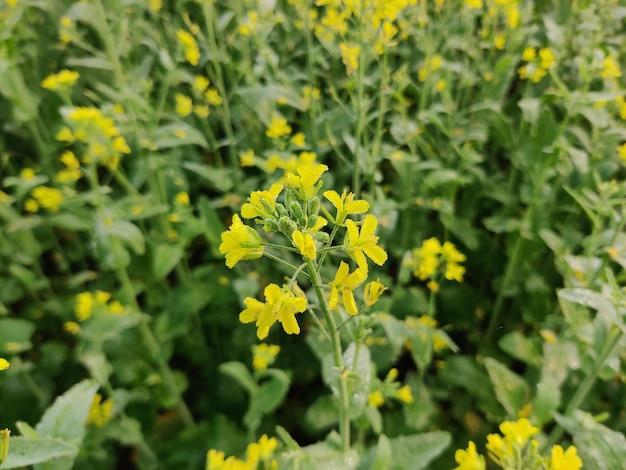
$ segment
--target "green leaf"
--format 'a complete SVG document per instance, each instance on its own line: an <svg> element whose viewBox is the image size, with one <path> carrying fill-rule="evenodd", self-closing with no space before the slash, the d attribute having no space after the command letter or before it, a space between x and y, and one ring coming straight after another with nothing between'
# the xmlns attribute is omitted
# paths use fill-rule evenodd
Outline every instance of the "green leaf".
<svg viewBox="0 0 626 470"><path fill-rule="evenodd" d="M529 365L534 366L538 365L541 360L541 355L533 341L522 334L518 332L513 332L504 336L498 343L499 347L513 357Z"/></svg>
<svg viewBox="0 0 626 470"><path fill-rule="evenodd" d="M387 470L390 468L392 461L392 448L390 440L383 434L379 435L379 440L375 450L375 455L370 467L370 470Z"/></svg>
<svg viewBox="0 0 626 470"><path fill-rule="evenodd" d="M227 192L233 188L232 174L232 170L217 168L207 165L191 162L184 162L182 167L196 174L208 182L212 188L214 188L221 192Z"/></svg>
<svg viewBox="0 0 626 470"><path fill-rule="evenodd" d="M428 467L429 463L440 455L449 445L451 441L451 437L450 433L443 431L437 431L433 432L417 434L397 437L390 440L393 461L388 469L393 470L420 470Z"/></svg>
<svg viewBox="0 0 626 470"><path fill-rule="evenodd" d="M0 354L11 352L17 353L31 349L31 338L35 330L35 324L27 320L16 318L5 318L0 320Z"/></svg>
<svg viewBox="0 0 626 470"><path fill-rule="evenodd" d="M152 272L155 280L158 281L163 280L181 260L184 254L184 250L179 245L167 244L159 244L153 247L152 262L153 267Z"/></svg>
<svg viewBox="0 0 626 470"><path fill-rule="evenodd" d="M219 365L219 371L224 374L232 378L248 392L252 397L258 391L258 387L246 366L240 362L234 361L229 361Z"/></svg>
<svg viewBox="0 0 626 470"><path fill-rule="evenodd" d="M524 98L519 101L518 105L522 111L523 116L526 121L533 125L537 122L539 115L541 101L537 98Z"/></svg>
<svg viewBox="0 0 626 470"><path fill-rule="evenodd" d="M89 372L91 377L95 379L101 386L107 384L109 378L113 372L113 368L108 362L105 355L99 351L91 351L81 355L81 362L85 365Z"/></svg>
<svg viewBox="0 0 626 470"><path fill-rule="evenodd" d="M18 436L10 439L10 444L9 453L6 460L1 466L2 470L8 469L19 468L46 462L56 458L65 457L73 458L78 452L78 447L67 443L60 439L47 438L33 439Z"/></svg>
<svg viewBox="0 0 626 470"><path fill-rule="evenodd" d="M360 416L366 404L372 379L372 366L369 349L363 343L357 348L356 342L352 342L345 351L343 357L343 362L346 368L352 372L348 376L348 393L349 405L348 414L352 420Z"/></svg>
<svg viewBox="0 0 626 470"><path fill-rule="evenodd" d="M61 396L56 398L54 402L45 412L41 420L36 427L36 431L42 436L46 437L59 438L71 444L79 446L83 439L85 432L85 428L88 416L98 385L92 380L84 380L73 386Z"/></svg>
<svg viewBox="0 0 626 470"><path fill-rule="evenodd" d="M270 374L270 378L260 384L256 393L251 396L251 409L255 409L264 414L268 414L274 411L283 401L288 391L291 382L289 376L283 371L279 369L270 369L265 372Z"/></svg>
<svg viewBox="0 0 626 470"><path fill-rule="evenodd" d="M516 417L519 411L529 402L530 392L528 387L524 380L518 375L510 370L504 365L492 358L485 358L484 363L490 378L493 384L496 397L498 401L504 408L510 417Z"/></svg>
<svg viewBox="0 0 626 470"><path fill-rule="evenodd" d="M209 146L205 138L201 132L194 128L184 123L178 123L161 126L156 130L153 140L157 149L165 149L184 146L182 145L197 145L208 150Z"/></svg>
<svg viewBox="0 0 626 470"><path fill-rule="evenodd" d="M312 431L317 432L330 428L338 422L338 411L336 401L332 396L328 395L324 395L319 397L310 405L305 414L305 421Z"/></svg>

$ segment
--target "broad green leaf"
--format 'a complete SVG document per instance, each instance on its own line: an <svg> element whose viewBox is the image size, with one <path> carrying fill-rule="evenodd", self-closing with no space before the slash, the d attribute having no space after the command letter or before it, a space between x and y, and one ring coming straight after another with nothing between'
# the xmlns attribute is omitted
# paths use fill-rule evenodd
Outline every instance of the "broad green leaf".
<svg viewBox="0 0 626 470"><path fill-rule="evenodd" d="M153 140L153 142L157 149L163 150L164 149L179 147L186 145L196 145L208 150L209 146L205 138L200 131L184 123L175 123L177 124L172 124L161 126L156 130Z"/></svg>
<svg viewBox="0 0 626 470"><path fill-rule="evenodd" d="M38 464L62 457L68 457L73 458L78 452L79 448L60 439L49 438L31 439L19 436L10 438L10 446L8 455L6 461L0 466L2 470L27 467L27 466Z"/></svg>
<svg viewBox="0 0 626 470"><path fill-rule="evenodd" d="M305 414L305 421L312 431L317 432L330 428L338 423L338 410L336 400L331 395L323 395L319 397L310 405Z"/></svg>
<svg viewBox="0 0 626 470"><path fill-rule="evenodd" d="M505 335L498 343L499 347L513 357L531 366L537 366L541 360L541 355L533 341L519 332L512 332Z"/></svg>
<svg viewBox="0 0 626 470"><path fill-rule="evenodd" d="M390 439L393 460L389 468L391 470L419 470L428 468L430 462L439 456L449 445L451 441L451 437L450 433L443 431L436 431L434 432L402 436Z"/></svg>
<svg viewBox="0 0 626 470"><path fill-rule="evenodd" d="M216 189L221 192L227 192L233 188L232 171L227 169L213 167L208 165L192 162L184 162L182 167L198 175L208 182L211 187Z"/></svg>
<svg viewBox="0 0 626 470"><path fill-rule="evenodd" d="M92 380L83 380L73 386L61 396L56 398L54 402L45 412L41 420L36 426L36 430L41 436L61 439L68 443L79 447L84 436L87 419L98 385Z"/></svg>
<svg viewBox="0 0 626 470"><path fill-rule="evenodd" d="M347 378L349 406L348 413L351 419L357 418L362 412L366 404L372 378L372 366L369 349L363 344L357 347L356 343L352 342L345 351L343 357L343 362L345 366L350 372Z"/></svg>
<svg viewBox="0 0 626 470"><path fill-rule="evenodd" d="M283 401L288 391L291 382L289 376L283 371L279 369L270 369L266 371L270 376L270 378L261 383L258 387L256 393L251 396L251 403L250 407L258 410L264 414L268 414L274 411Z"/></svg>
<svg viewBox="0 0 626 470"><path fill-rule="evenodd" d="M258 387L249 371L244 364L236 361L229 361L219 365L219 371L224 374L232 378L248 392L252 396L258 391Z"/></svg>
<svg viewBox="0 0 626 470"><path fill-rule="evenodd" d="M101 386L107 384L109 378L113 372L113 369L102 352L98 351L89 351L80 357L81 362L85 365L89 372L91 377L95 379Z"/></svg>
<svg viewBox="0 0 626 470"><path fill-rule="evenodd" d="M152 273L156 281L163 280L181 260L184 254L184 250L179 245L167 244L163 243L154 246L152 250L152 264L153 268Z"/></svg>
<svg viewBox="0 0 626 470"><path fill-rule="evenodd" d="M484 363L490 378L494 387L495 394L498 401L504 408L510 417L517 417L519 412L530 400L530 392L528 386L521 377L493 358L485 358Z"/></svg>
<svg viewBox="0 0 626 470"><path fill-rule="evenodd" d="M392 448L390 440L383 433L379 437L378 443L375 449L375 455L370 467L370 470L388 470L391 466L393 458Z"/></svg>
<svg viewBox="0 0 626 470"><path fill-rule="evenodd" d="M0 354L10 352L21 352L31 348L31 338L35 330L35 324L27 320L16 318L4 318L0 320Z"/></svg>

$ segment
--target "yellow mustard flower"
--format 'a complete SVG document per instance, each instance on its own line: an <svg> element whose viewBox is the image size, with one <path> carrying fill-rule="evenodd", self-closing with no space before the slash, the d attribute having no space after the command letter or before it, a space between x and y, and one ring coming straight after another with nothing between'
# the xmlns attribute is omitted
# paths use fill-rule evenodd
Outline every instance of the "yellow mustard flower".
<svg viewBox="0 0 626 470"><path fill-rule="evenodd" d="M381 392L377 390L368 394L368 403L370 407L376 408L381 407L384 403L384 398Z"/></svg>
<svg viewBox="0 0 626 470"><path fill-rule="evenodd" d="M296 171L298 175L290 174L286 176L285 180L287 185L298 193L301 199L308 200L316 195L321 185L320 176L329 168L323 164L309 164L300 166Z"/></svg>
<svg viewBox="0 0 626 470"><path fill-rule="evenodd" d="M193 103L191 98L180 93L176 93L175 98L176 105L175 106L175 110L178 115L182 117L185 117L192 113L193 107Z"/></svg>
<svg viewBox="0 0 626 470"><path fill-rule="evenodd" d="M9 361L4 358L0 357L0 371L2 371L7 369L11 366L10 365Z"/></svg>
<svg viewBox="0 0 626 470"><path fill-rule="evenodd" d="M626 143L625 143L620 146L617 147L617 151L620 158L625 162L626 162Z"/></svg>
<svg viewBox="0 0 626 470"><path fill-rule="evenodd" d="M75 84L79 77L78 72L72 71L66 69L59 72L60 73L48 75L41 83L42 87L51 91L67 91Z"/></svg>
<svg viewBox="0 0 626 470"><path fill-rule="evenodd" d="M299 230L295 230L292 234L292 238L294 246L300 250L300 254L309 259L314 260L316 256L316 247L315 242L312 237L310 233L304 233Z"/></svg>
<svg viewBox="0 0 626 470"><path fill-rule="evenodd" d="M294 145L301 148L306 146L306 142L304 133L300 132L298 132L291 138L290 142Z"/></svg>
<svg viewBox="0 0 626 470"><path fill-rule="evenodd" d="M101 427L108 423L112 416L112 412L114 404L111 398L102 401L102 395L96 394L94 397L87 420L87 424L92 424L96 426Z"/></svg>
<svg viewBox="0 0 626 470"><path fill-rule="evenodd" d="M400 388L396 394L396 398L404 403L408 404L412 404L414 400L413 397L411 387L408 385L404 385L404 386Z"/></svg>
<svg viewBox="0 0 626 470"><path fill-rule="evenodd" d="M80 325L76 322L72 321L68 321L63 324L63 330L73 335L76 335L80 333L81 329Z"/></svg>
<svg viewBox="0 0 626 470"><path fill-rule="evenodd" d="M59 209L64 200L64 197L61 191L55 188L44 186L38 186L32 190L32 196L35 201L42 207L52 212L58 212Z"/></svg>
<svg viewBox="0 0 626 470"><path fill-rule="evenodd" d="M377 265L381 266L387 261L387 252L377 245L379 237L374 235L378 222L375 216L371 215L367 215L363 221L360 231L355 222L351 220L346 220L347 234L344 243L344 249L353 260L357 262L358 266L366 272L368 271L366 255Z"/></svg>
<svg viewBox="0 0 626 470"><path fill-rule="evenodd" d="M217 106L221 105L223 101L218 92L217 89L213 88L208 88L205 92L204 94L206 99L209 104L213 106Z"/></svg>
<svg viewBox="0 0 626 470"><path fill-rule="evenodd" d="M281 116L277 115L273 115L271 118L270 124L266 131L266 136L270 138L279 138L283 136L291 134L292 128L288 124L286 119Z"/></svg>
<svg viewBox="0 0 626 470"><path fill-rule="evenodd" d="M549 47L540 49L539 51L540 65L541 69L547 70L553 67L556 61L556 59L552 51Z"/></svg>
<svg viewBox="0 0 626 470"><path fill-rule="evenodd" d="M209 87L210 83L209 79L201 75L196 75L192 84L192 86L193 90L197 93L202 93Z"/></svg>
<svg viewBox="0 0 626 470"><path fill-rule="evenodd" d="M283 189L283 185L279 183L274 183L269 190L265 190L253 191L248 198L248 202L244 203L241 209L241 216L247 219L259 218L263 219L273 217L276 211L276 199Z"/></svg>
<svg viewBox="0 0 626 470"><path fill-rule="evenodd" d="M506 443L522 447L527 443L531 436L536 434L541 430L537 427L531 425L530 421L526 418L522 418L514 422L512 421L504 421L499 427L505 439Z"/></svg>
<svg viewBox="0 0 626 470"><path fill-rule="evenodd" d="M260 344L252 346L253 359L252 364L253 369L261 371L266 370L268 366L274 363L276 357L280 351L280 346L271 344L262 343Z"/></svg>
<svg viewBox="0 0 626 470"><path fill-rule="evenodd" d="M210 449L207 453L206 462L206 470L223 470L224 466L225 454L223 451L218 451L214 449Z"/></svg>
<svg viewBox="0 0 626 470"><path fill-rule="evenodd" d="M603 68L600 74L602 78L618 78L622 76L622 74L619 66L616 62L611 56L607 56L603 62Z"/></svg>
<svg viewBox="0 0 626 470"><path fill-rule="evenodd" d="M380 297L387 288L377 279L377 280L367 283L364 289L363 298L366 306L370 307L377 303Z"/></svg>
<svg viewBox="0 0 626 470"><path fill-rule="evenodd" d="M577 450L575 446L570 446L565 452L560 445L555 445L552 449L550 458L548 461L548 470L579 470L582 466L582 461L577 454Z"/></svg>
<svg viewBox="0 0 626 470"><path fill-rule="evenodd" d="M221 234L221 243L219 247L219 252L226 255L226 265L232 269L239 260L250 260L259 258L263 255L264 249L261 243L261 239L258 233L252 228L244 224L236 213L233 217L232 224L229 229Z"/></svg>
<svg viewBox="0 0 626 470"><path fill-rule="evenodd" d="M347 75L350 76L358 69L359 64L360 46L350 45L343 42L340 45L340 49L343 62L346 68Z"/></svg>
<svg viewBox="0 0 626 470"><path fill-rule="evenodd" d="M255 154L253 149L249 149L245 151L239 153L240 163L241 167L250 167L254 165Z"/></svg>
<svg viewBox="0 0 626 470"><path fill-rule="evenodd" d="M197 43L195 39L189 32L180 29L176 31L178 42L182 49L184 55L187 62L194 66L197 66L200 56L200 52Z"/></svg>
<svg viewBox="0 0 626 470"><path fill-rule="evenodd" d="M489 457L495 462L501 466L505 455L512 455L513 449L507 447L504 440L501 435L497 434L489 434L487 437L487 441L486 448L488 452Z"/></svg>
<svg viewBox="0 0 626 470"><path fill-rule="evenodd" d="M368 202L364 200L354 200L355 195L352 192L348 193L344 190L341 196L333 190L323 192L324 197L330 201L337 210L337 214L334 221L338 225L342 225L347 216L353 214L361 214L367 212L370 206Z"/></svg>
<svg viewBox="0 0 626 470"><path fill-rule="evenodd" d="M483 7L483 1L481 0L465 0L465 2L466 6L470 9L479 9Z"/></svg>
<svg viewBox="0 0 626 470"><path fill-rule="evenodd" d="M341 299L347 313L351 315L356 315L358 310L354 296L353 290L361 284L367 277L367 270L359 267L353 273L349 273L349 268L348 264L342 261L338 269L334 279L329 285L330 289L330 295L328 303L328 308L332 310L336 308L339 302L339 294L343 295Z"/></svg>
<svg viewBox="0 0 626 470"><path fill-rule="evenodd" d="M533 47L526 47L523 52L522 55L522 60L529 62L533 60L536 56L536 49Z"/></svg>
<svg viewBox="0 0 626 470"><path fill-rule="evenodd" d="M257 327L257 337L262 340L267 336L272 325L277 321L281 323L284 330L287 334L300 334L300 328L295 318L295 314L303 312L307 306L307 298L303 295L295 295L290 289L285 286L281 289L277 284L270 284L264 289L265 303L249 297L243 300L247 308L240 313L239 318L242 323L248 323L255 322Z"/></svg>
<svg viewBox="0 0 626 470"><path fill-rule="evenodd" d="M477 453L476 446L473 441L469 441L467 450L459 449L455 452L455 460L458 465L454 470L485 470L486 466L484 457Z"/></svg>
<svg viewBox="0 0 626 470"><path fill-rule="evenodd" d="M190 203L189 193L183 191L176 194L174 198L176 204L183 206L188 206Z"/></svg>

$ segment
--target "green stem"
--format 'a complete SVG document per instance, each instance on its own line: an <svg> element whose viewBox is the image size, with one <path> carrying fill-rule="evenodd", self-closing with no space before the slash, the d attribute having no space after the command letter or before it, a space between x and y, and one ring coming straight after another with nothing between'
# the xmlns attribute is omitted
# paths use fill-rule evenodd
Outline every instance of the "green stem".
<svg viewBox="0 0 626 470"><path fill-rule="evenodd" d="M601 369L609 357L613 355L615 349L618 347L624 334L617 328L611 332L612 337L607 340L597 360L591 373L586 376L569 403L564 413L564 417L569 417L580 407L595 384ZM558 423L543 445L541 452L544 453L554 445L560 438L564 432L563 427Z"/></svg>
<svg viewBox="0 0 626 470"><path fill-rule="evenodd" d="M347 385L347 380L345 376L345 366L343 362L341 342L339 332L336 326L335 319L329 310L321 288L322 283L313 261L307 259L306 261L312 285L314 289L327 325L332 344L334 365L339 373L339 431L342 443L343 451L346 452L350 449L350 421L348 413L349 401Z"/></svg>
<svg viewBox="0 0 626 470"><path fill-rule="evenodd" d="M359 54L357 76L357 86L356 119L355 144L353 163L353 182L352 186L356 198L359 197L361 188L360 175L361 168L360 167L361 142L363 131L363 121L364 81L363 76L365 64L363 46L363 22L359 17L358 22L358 32Z"/></svg>
<svg viewBox="0 0 626 470"><path fill-rule="evenodd" d="M176 407L182 420L187 427L194 427L195 423L193 418L177 387L174 375L166 362L162 357L160 352L161 348L153 332L145 321L139 323L139 332L144 344L147 349L148 355L154 362L164 383L166 388L171 396L175 398L176 403ZM139 313L141 310L136 299L132 283L125 268L118 269L118 275L122 285L121 291L125 294L126 298Z"/></svg>
<svg viewBox="0 0 626 470"><path fill-rule="evenodd" d="M286 261L279 257L265 251L262 255L274 261L295 271L298 271L298 267ZM301 273L305 275L307 274L305 273Z"/></svg>

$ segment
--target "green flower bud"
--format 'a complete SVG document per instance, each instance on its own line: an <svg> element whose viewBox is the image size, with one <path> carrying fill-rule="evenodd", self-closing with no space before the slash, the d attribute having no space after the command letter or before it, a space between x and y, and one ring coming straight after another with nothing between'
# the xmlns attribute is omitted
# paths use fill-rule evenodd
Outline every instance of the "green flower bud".
<svg viewBox="0 0 626 470"><path fill-rule="evenodd" d="M274 232L279 230L279 226L277 221L275 219L271 218L267 218L263 220L264 224L264 227L263 227L266 232Z"/></svg>
<svg viewBox="0 0 626 470"><path fill-rule="evenodd" d="M298 229L297 224L292 220L288 217L281 217L278 222L279 230L284 234L290 238L293 232Z"/></svg>
<svg viewBox="0 0 626 470"><path fill-rule="evenodd" d="M327 243L329 239L329 234L325 232L315 232L317 233L313 234L313 237L315 241L323 243Z"/></svg>
<svg viewBox="0 0 626 470"><path fill-rule="evenodd" d="M303 212L302 208L299 203L295 201L291 201L289 204L289 211L294 218L299 219L303 217Z"/></svg>
<svg viewBox="0 0 626 470"><path fill-rule="evenodd" d="M318 218L318 216L317 214L313 214L308 217L307 226L307 228L311 228L314 227L317 222Z"/></svg>
<svg viewBox="0 0 626 470"><path fill-rule="evenodd" d="M320 208L320 201L319 197L316 196L312 198L307 202L307 213L310 217L314 215L317 216L319 212Z"/></svg>

